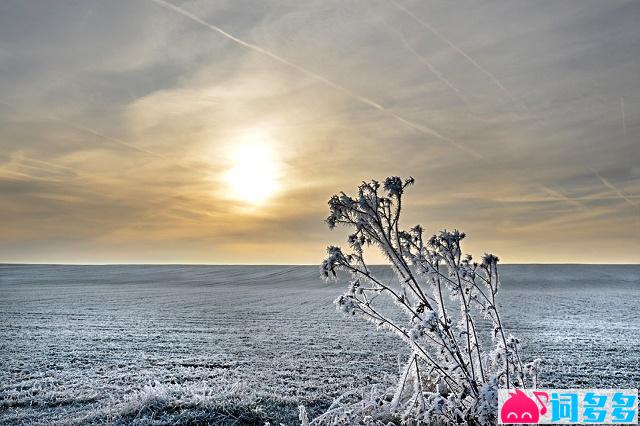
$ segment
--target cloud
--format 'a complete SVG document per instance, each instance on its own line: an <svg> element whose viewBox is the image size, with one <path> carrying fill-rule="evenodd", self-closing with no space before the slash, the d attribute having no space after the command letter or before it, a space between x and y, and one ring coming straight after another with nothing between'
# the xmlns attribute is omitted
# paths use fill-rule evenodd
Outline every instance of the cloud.
<svg viewBox="0 0 640 426"><path fill-rule="evenodd" d="M165 261L255 263L317 262L326 244L337 242L345 235L324 230L327 198L336 191L354 189L361 180L394 174L415 176L418 182L408 195L406 224L421 222L431 231L458 226L470 235L468 248L476 254L491 249L508 261L638 261L640 180L637 170L640 93L640 36L635 28L640 10L634 2L527 3L479 4L454 4L408 1L368 3L309 1L286 4L279 2L170 2L148 0L133 3L91 2L60 2L45 8L18 2L0 5L0 198L2 203L0 261L134 262ZM270 141L283 172L280 191L259 209L251 209L229 196L224 174L231 166L229 152L248 133L258 133Z"/></svg>

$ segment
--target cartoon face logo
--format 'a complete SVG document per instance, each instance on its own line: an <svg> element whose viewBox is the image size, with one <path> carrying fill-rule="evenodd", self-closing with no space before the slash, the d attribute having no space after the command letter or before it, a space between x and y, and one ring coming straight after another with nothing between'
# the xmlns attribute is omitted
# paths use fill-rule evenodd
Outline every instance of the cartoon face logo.
<svg viewBox="0 0 640 426"><path fill-rule="evenodd" d="M501 411L501 421L505 424L534 424L538 422L541 414L543 415L547 412L545 405L539 398L544 396L548 401L548 396L546 392L534 392L534 395L541 405L541 409L539 409L535 401L517 388L514 393L509 393L510 397L503 405Z"/></svg>

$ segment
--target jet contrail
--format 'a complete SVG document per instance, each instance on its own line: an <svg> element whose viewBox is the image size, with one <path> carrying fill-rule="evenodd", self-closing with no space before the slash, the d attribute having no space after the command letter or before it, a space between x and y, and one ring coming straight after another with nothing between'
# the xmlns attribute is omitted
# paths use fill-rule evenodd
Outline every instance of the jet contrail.
<svg viewBox="0 0 640 426"><path fill-rule="evenodd" d="M255 51L291 68L343 93L351 98L369 106L390 116L409 127L419 132L433 136L445 141L477 159L485 160L484 156L476 151L466 147L432 129L414 122L386 109L383 105L353 92L345 87L301 66L287 60L261 47L238 38L216 26L205 21L190 12L164 0L150 0L161 6L181 15L203 26L248 49ZM504 91L509 95L512 100L526 109L526 106L519 102L501 83L495 76L481 66L458 47L446 39L436 30L396 3L391 0L398 7L407 13L462 55L481 71L487 75ZM543 185L539 185L544 191L575 206L585 209L588 208L581 203Z"/></svg>
<svg viewBox="0 0 640 426"><path fill-rule="evenodd" d="M60 171L61 170L67 170L73 172L76 177L84 174L72 168L55 164L49 162L26 157L21 155L16 160L20 160L14 163L15 158L12 158L10 163L5 164L9 166L14 166L21 169L23 168L51 173L52 170ZM56 177L48 176L49 177L35 176L28 173L24 173L18 170L14 170L0 166L0 170L16 175L22 176L31 179L54 182L61 182ZM38 166L40 164L48 167Z"/></svg>
<svg viewBox="0 0 640 426"><path fill-rule="evenodd" d="M91 134L100 138L111 142L115 144L123 146L139 152L161 158L165 158L163 156L136 146L120 139L106 135L100 132L88 127L71 122L63 118L52 115L46 115L44 118L51 121L59 121L75 129ZM0 99L0 104L7 106L15 111L16 109L10 104ZM34 114L26 113L30 116Z"/></svg>
<svg viewBox="0 0 640 426"><path fill-rule="evenodd" d="M66 166L61 165L38 159L24 156L22 154L18 156L17 155L16 160L18 160L17 165L20 166L43 171L48 172L52 170L64 170L72 172L77 176L88 177L92 177L102 179L102 177L83 171ZM37 166L39 165L47 166L48 167Z"/></svg>
<svg viewBox="0 0 640 426"><path fill-rule="evenodd" d="M75 129L83 131L108 141L131 149L136 151L160 158L166 158L166 157L148 150L141 148L115 137L109 136L102 133L91 128L68 121L59 117L51 116L52 119L58 121L62 122Z"/></svg>
<svg viewBox="0 0 640 426"><path fill-rule="evenodd" d="M6 173L12 175L29 178L32 179L41 180L45 181L50 179L43 178L39 177L35 177L28 174L12 170L10 170L0 166L0 173Z"/></svg>
<svg viewBox="0 0 640 426"><path fill-rule="evenodd" d="M403 33L392 26L388 24L385 25L398 36L407 50L408 50L440 80L444 84L455 93L458 98L468 107L469 103L466 97L462 94L460 90L456 87L423 55L416 51L406 38Z"/></svg>
<svg viewBox="0 0 640 426"><path fill-rule="evenodd" d="M247 42L239 38L204 20L184 9L164 0L150 0L159 5L183 16L209 29L246 48L252 50L270 58L309 77L343 93L349 97L390 116L419 132L432 136L447 142L469 154L477 158L482 158L482 155L470 149L464 147L450 138L443 135L435 130L423 125L414 122L388 110L383 105L368 98L360 95L337 83L323 76L305 68L255 44Z"/></svg>
<svg viewBox="0 0 640 426"><path fill-rule="evenodd" d="M20 155L19 158L22 162L24 164L26 159L26 162L38 163L51 167L55 169L59 169L71 171L79 174L78 170L69 167L56 164L41 160L23 156L25 155ZM31 167L35 168L35 166L28 166L26 167Z"/></svg>
<svg viewBox="0 0 640 426"><path fill-rule="evenodd" d="M621 110L621 114L623 131L624 136L626 137L627 133L626 124L625 105L624 99L622 96L620 99Z"/></svg>
<svg viewBox="0 0 640 426"><path fill-rule="evenodd" d="M481 65L461 48L446 37L435 28L406 8L400 4L395 0L389 0L396 8L404 13L420 25L428 30L451 48L462 56L478 70L485 75L499 88L508 96L511 101L530 114L538 123L542 123L541 119L530 111L528 107L522 102L507 88L502 83L495 75ZM587 206L580 202L546 186L547 185L537 184L543 191L557 198L567 202L582 209L589 209Z"/></svg>
<svg viewBox="0 0 640 426"><path fill-rule="evenodd" d="M404 118L392 112L388 112L389 115L411 128L420 132L427 133L431 130L411 121ZM484 156L477 152L460 144L453 140L447 138L446 140L452 145L470 155L478 159L484 159Z"/></svg>
<svg viewBox="0 0 640 426"><path fill-rule="evenodd" d="M580 202L575 199L569 197L545 185L539 184L539 188L556 198L562 200L580 208L584 210L591 210L587 206Z"/></svg>
<svg viewBox="0 0 640 426"><path fill-rule="evenodd" d="M600 175L598 171L592 169L592 171L600 180L603 184L605 186L613 191L622 199L623 199L629 204L634 207L636 207L636 203L630 198L623 193L614 185L609 181L602 176Z"/></svg>
<svg viewBox="0 0 640 426"><path fill-rule="evenodd" d="M406 8L398 3L394 0L389 0L395 7L403 12L420 25L427 29L438 38L461 55L477 69L484 74L510 98L510 100L524 110L529 111L528 107L512 94L495 75L482 66L462 49L446 37L435 28ZM535 118L539 121L539 118Z"/></svg>

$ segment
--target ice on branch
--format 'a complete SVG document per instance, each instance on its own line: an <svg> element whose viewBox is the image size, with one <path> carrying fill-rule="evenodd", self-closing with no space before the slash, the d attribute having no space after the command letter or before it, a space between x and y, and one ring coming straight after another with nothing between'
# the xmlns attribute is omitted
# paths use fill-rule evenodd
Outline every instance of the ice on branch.
<svg viewBox="0 0 640 426"><path fill-rule="evenodd" d="M328 227L345 226L353 232L348 236L348 252L336 246L327 247L328 256L321 264L321 275L327 279L337 279L340 271L351 277L347 291L335 300L336 308L346 315L367 320L378 329L391 332L408 347L410 355L395 385L390 387L376 386L360 401L347 403L348 398L338 398L327 412L313 420L311 424L391 424L410 423L488 425L496 422L498 388L537 387L540 359L524 364L518 339L506 333L495 301L499 288L498 256L486 253L478 263L469 255L463 254L462 243L466 234L457 230L444 230L428 237L420 224L406 230L399 228L404 191L415 182L413 178L403 179L394 176L386 179L382 185L377 181L363 182L354 197L342 192L328 201L330 213L326 220ZM370 267L365 258L367 246L380 249L397 277L397 282L388 282ZM389 301L402 313L390 315L388 311Z"/></svg>

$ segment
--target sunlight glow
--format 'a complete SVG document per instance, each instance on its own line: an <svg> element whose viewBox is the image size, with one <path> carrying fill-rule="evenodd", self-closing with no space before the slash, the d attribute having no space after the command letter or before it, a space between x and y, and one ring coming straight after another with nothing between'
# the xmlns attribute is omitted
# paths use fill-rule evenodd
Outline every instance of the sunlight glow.
<svg viewBox="0 0 640 426"><path fill-rule="evenodd" d="M272 144L268 135L259 131L244 133L234 145L231 150L230 158L232 166L224 176L228 184L231 197L245 202L252 205L262 204L279 190L279 172L278 161L275 157Z"/></svg>

